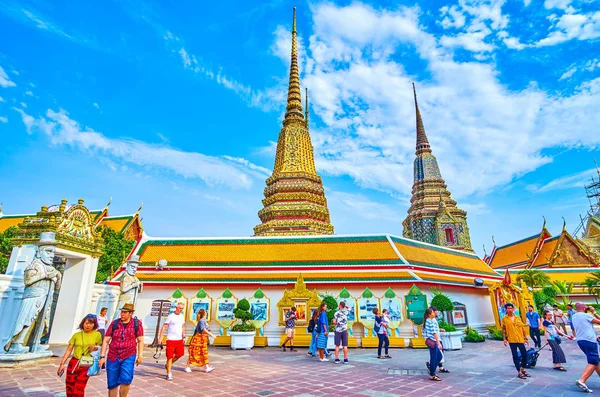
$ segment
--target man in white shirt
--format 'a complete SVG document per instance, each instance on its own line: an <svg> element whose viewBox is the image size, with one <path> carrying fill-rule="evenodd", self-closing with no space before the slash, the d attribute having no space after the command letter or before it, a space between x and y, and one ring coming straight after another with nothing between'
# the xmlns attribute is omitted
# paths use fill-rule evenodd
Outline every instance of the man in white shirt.
<svg viewBox="0 0 600 397"><path fill-rule="evenodd" d="M183 312L185 304L181 302L175 307L175 312L170 314L165 321L159 335L159 340L161 344L165 330L167 330L167 335L166 352L167 362L165 366L167 373L167 380L171 380L173 379L171 371L172 366L177 360L185 355L185 348L184 344L185 334L185 318Z"/></svg>
<svg viewBox="0 0 600 397"><path fill-rule="evenodd" d="M588 363L583 372L579 380L576 381L576 384L582 391L590 393L593 391L587 387L585 383L595 370L600 376L600 358L598 348L598 343L596 333L594 328L594 324L600 325L600 320L593 315L596 311L590 306L592 314L586 313L586 305L580 301L575 304L577 312L572 315L571 321L575 331L577 343L586 356Z"/></svg>

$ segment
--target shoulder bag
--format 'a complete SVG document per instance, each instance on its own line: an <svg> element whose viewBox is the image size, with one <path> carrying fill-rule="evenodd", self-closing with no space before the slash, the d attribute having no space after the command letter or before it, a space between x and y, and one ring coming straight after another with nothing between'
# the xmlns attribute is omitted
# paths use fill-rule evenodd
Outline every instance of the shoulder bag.
<svg viewBox="0 0 600 397"><path fill-rule="evenodd" d="M94 358L90 355L89 354L89 347L86 347L80 359L79 359L77 367L89 367L93 365L94 363ZM81 331L82 345L85 348L83 336L83 331Z"/></svg>

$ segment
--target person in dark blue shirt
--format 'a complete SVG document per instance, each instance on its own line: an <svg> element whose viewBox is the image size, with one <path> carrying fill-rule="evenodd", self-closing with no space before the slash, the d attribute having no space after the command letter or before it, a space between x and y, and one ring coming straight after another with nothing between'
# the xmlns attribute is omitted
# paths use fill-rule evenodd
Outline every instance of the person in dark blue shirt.
<svg viewBox="0 0 600 397"><path fill-rule="evenodd" d="M541 339L540 335L541 319L540 315L536 312L534 310L533 306L529 304L527 314L526 312L526 317L528 321L530 329L530 335L534 343L535 347L541 348Z"/></svg>

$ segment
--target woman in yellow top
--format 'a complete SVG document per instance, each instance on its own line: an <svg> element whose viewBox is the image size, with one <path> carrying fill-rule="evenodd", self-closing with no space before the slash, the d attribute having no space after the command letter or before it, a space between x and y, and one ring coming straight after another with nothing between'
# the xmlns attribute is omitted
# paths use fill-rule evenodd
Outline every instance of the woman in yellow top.
<svg viewBox="0 0 600 397"><path fill-rule="evenodd" d="M91 357L91 352L96 351L102 344L102 337L98 330L98 322L95 314L88 314L79 324L79 331L74 334L69 341L68 346L61 360L57 373L61 377L65 371L65 364L68 358L73 354L67 365L66 372L66 397L83 397L85 394L85 390L89 377L87 374L89 367L81 365L80 360L82 356Z"/></svg>
<svg viewBox="0 0 600 397"><path fill-rule="evenodd" d="M525 371L525 366L527 362L527 355L525 345L528 341L525 327L520 317L515 315L514 310L514 305L511 303L506 303L504 306L506 314L501 320L504 343L505 346L509 345L510 347L514 364L518 373L518 378L523 379L531 376ZM518 356L517 350L520 350L521 357Z"/></svg>

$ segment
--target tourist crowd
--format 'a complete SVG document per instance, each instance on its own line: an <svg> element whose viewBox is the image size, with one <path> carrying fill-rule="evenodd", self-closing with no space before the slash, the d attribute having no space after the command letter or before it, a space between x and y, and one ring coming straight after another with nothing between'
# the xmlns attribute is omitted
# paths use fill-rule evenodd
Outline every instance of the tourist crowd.
<svg viewBox="0 0 600 397"><path fill-rule="evenodd" d="M78 331L71 338L58 368L57 375L65 377L67 397L83 397L89 377L99 373L101 368L106 368L108 397L127 396L134 376L134 368L142 362L144 333L141 321L133 317L134 309L133 304L125 304L121 309L119 318L109 323L106 317L107 308L102 308L99 316L89 314L81 320ZM600 325L600 317L591 306L578 302L575 306L569 305L566 315L556 306L551 310L544 310L541 316L529 305L524 324L511 302L504 305L505 314L501 322L504 345L509 347L518 378L525 379L531 376L525 369L535 366L540 351L547 346L552 350L553 370L565 372L566 357L561 346L562 338L577 341L577 345L586 356L587 364L581 376L575 383L582 391L592 393L585 383L594 372L600 374L599 342L593 324ZM172 369L174 364L185 355L185 330L184 303L179 303L165 321L160 331L158 341L162 341L166 332L166 380L173 380ZM444 359L441 333L445 332L438 324L438 310L432 306L425 310L422 331L430 357L426 365L430 381L442 381L438 373L450 373L443 365ZM197 324L188 349L188 359L183 371L192 372L191 366L198 366L207 374L214 369L209 364L208 353L209 337L216 338L209 330L206 311L202 308L197 315ZM310 320L306 330L312 335L308 355L319 358L321 362L329 362L327 347L330 328L327 303L323 302ZM331 324L334 331L335 363L349 363L348 348L348 308L344 302L340 302ZM389 348L390 319L388 311L374 308L373 332L378 336L377 359L390 359ZM285 315L286 338L280 348L285 352L288 341L290 352L295 352L294 343L297 314L296 308L292 307ZM533 346L528 349L527 325ZM343 362L340 358L340 349L343 353ZM542 329L545 344L542 346ZM566 324L573 334L568 334Z"/></svg>

